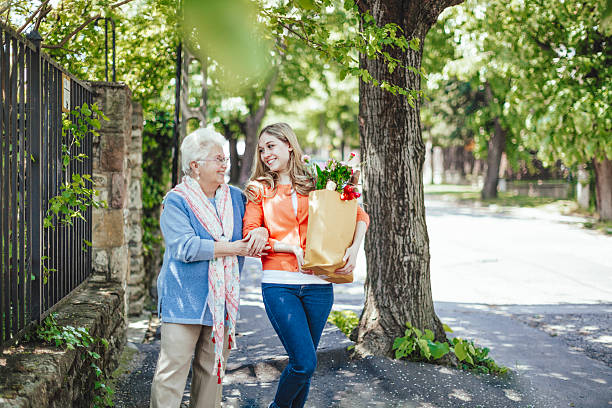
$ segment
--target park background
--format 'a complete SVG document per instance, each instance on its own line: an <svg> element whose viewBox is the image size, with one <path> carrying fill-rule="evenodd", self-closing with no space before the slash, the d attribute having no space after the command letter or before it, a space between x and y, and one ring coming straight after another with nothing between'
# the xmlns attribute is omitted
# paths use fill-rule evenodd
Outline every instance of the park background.
<svg viewBox="0 0 612 408"><path fill-rule="evenodd" d="M343 160L354 150L362 162L364 205L375 221L366 241L360 278L362 301L353 307L358 312L366 307L354 337L359 354L391 355L394 339L404 334L406 321L434 331L438 341L447 338L433 308L433 300L489 304L610 303L609 241L612 198L610 62L610 1L563 1L558 8L538 1L486 2L319 1L266 2L166 1L5 1L0 7L2 22L18 34L36 30L42 38L41 49L79 80L115 82L126 84L130 100L137 104L129 110L141 114L140 124L133 125L142 145L140 170L131 170L126 191L140 216L125 231L129 247L116 252L93 249L93 267L113 280L118 256L130 257L125 275L119 278L126 293L126 313L135 316L154 311L155 281L163 251L158 221L162 197L173 183L175 131L181 136L202 125L214 126L227 140L231 162L229 181L241 187L249 176L258 130L265 124L285 120L293 126L305 151L322 162L331 157ZM533 244L517 245L536 222L522 223L523 229L501 222L485 229L458 221L450 233L485 250L459 250L455 241L443 246L436 242L436 211L450 207L476 218L486 215L553 220L573 226L567 253L581 251L593 264L558 259L551 268L547 245L554 247L561 234L545 232ZM518 258L532 256L543 264L535 268L487 253L487 243L496 240ZM592 355L609 363L609 325L605 319L592 339L606 346ZM590 281L583 292L554 276L565 267ZM510 278L531 283L528 290L498 291ZM489 265L484 276L470 276L474 263ZM110 172L108 200L113 208L115 177ZM381 325L367 324L373 313L384 315ZM465 259L464 271L446 258ZM543 278L543 265L553 270ZM534 210L516 214L517 208ZM398 259L396 266L385 260Z"/></svg>

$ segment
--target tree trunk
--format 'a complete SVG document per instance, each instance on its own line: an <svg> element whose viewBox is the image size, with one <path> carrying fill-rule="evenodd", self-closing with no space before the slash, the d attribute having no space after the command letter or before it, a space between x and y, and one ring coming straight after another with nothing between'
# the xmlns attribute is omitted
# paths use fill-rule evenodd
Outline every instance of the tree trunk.
<svg viewBox="0 0 612 408"><path fill-rule="evenodd" d="M497 197L497 190L500 166L502 155L505 149L506 139L506 132L502 127L499 118L495 116L493 134L488 144L487 165L484 184L481 194L483 199L488 199ZM486 98L489 104L489 105L495 103L492 91L490 86L487 82L486 87Z"/></svg>
<svg viewBox="0 0 612 408"><path fill-rule="evenodd" d="M612 161L606 157L601 161L595 159L593 160L595 172L596 194L596 204L600 220L604 220L607 221L612 220Z"/></svg>
<svg viewBox="0 0 612 408"><path fill-rule="evenodd" d="M365 206L372 220L365 244L368 269L365 285L365 304L357 330L355 351L359 355L391 355L394 338L403 335L407 321L421 329L431 329L439 340L446 339L441 323L434 311L430 280L430 263L429 244L426 224L422 175L425 152L420 125L420 101L413 109L404 97L394 95L370 84L360 82L359 122L363 156L364 194ZM413 0L358 1L361 11L369 9L378 25L394 23L400 26L407 38L419 38L422 44L427 32L443 9L457 1L424 2ZM361 54L360 65L371 73L376 80L388 82L420 90L420 77L405 69L398 69L390 74L384 62L368 59ZM422 48L420 52L386 49L394 57L400 59L402 63L421 70Z"/></svg>
<svg viewBox="0 0 612 408"><path fill-rule="evenodd" d="M251 109L251 114L246 118L246 122L241 127L245 136L245 149L241 161L240 175L239 180L241 185L245 185L251 174L253 162L257 148L258 140L258 132L270 102L271 97L279 75L279 67L277 66L273 71L267 82L263 98L258 104L257 109L253 112L254 109Z"/></svg>
<svg viewBox="0 0 612 408"><path fill-rule="evenodd" d="M240 165L240 158L237 151L237 136L231 129L231 125L228 123L222 123L224 136L229 143L230 172L230 184L235 185L239 185Z"/></svg>
<svg viewBox="0 0 612 408"><path fill-rule="evenodd" d="M229 143L230 161L231 165L230 170L230 183L234 185L239 185L240 165L241 159L238 154L237 147L237 139L235 134L233 137L229 139Z"/></svg>
<svg viewBox="0 0 612 408"><path fill-rule="evenodd" d="M241 185L245 185L251 174L254 157L257 148L258 140L258 132L261 121L256 123L250 116L243 127L243 131L245 136L245 150L241 162L239 182Z"/></svg>

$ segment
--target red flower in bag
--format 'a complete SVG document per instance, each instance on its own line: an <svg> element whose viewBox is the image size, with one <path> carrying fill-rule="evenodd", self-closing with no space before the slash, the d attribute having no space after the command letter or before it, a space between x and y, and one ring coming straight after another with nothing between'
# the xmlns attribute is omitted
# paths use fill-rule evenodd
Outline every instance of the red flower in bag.
<svg viewBox="0 0 612 408"><path fill-rule="evenodd" d="M354 185L348 184L344 187L342 194L341 195L341 200L350 200L358 198L361 196L357 189Z"/></svg>

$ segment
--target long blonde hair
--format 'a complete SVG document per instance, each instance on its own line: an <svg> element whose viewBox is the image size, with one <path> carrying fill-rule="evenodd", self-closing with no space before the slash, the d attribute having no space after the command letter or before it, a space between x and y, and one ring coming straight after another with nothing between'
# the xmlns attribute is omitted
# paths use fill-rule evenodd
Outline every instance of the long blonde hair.
<svg viewBox="0 0 612 408"><path fill-rule="evenodd" d="M276 123L265 127L259 132L258 142L264 134L273 136L292 148L288 163L288 170L293 189L299 194L307 196L309 192L315 189L314 180L312 176L307 170L302 160L303 153L299 145L296 135L288 123ZM255 153L253 171L245 189L245 195L249 201L259 202L263 196L262 186L266 186L273 190L272 195L275 194L278 184L278 174L269 170L263 162L259 153L259 148L257 148Z"/></svg>

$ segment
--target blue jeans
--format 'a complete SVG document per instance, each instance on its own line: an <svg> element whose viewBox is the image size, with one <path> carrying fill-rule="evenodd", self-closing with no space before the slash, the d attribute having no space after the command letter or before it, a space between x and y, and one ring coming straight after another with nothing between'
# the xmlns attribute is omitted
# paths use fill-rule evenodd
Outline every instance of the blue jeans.
<svg viewBox="0 0 612 408"><path fill-rule="evenodd" d="M333 289L332 284L311 284L303 285L262 283L262 294L266 312L289 357L289 362L280 377L278 386L274 401L269 407L276 408L302 408L306 402L310 385L310 380L316 368L317 362L316 351L320 338L333 304Z"/></svg>

